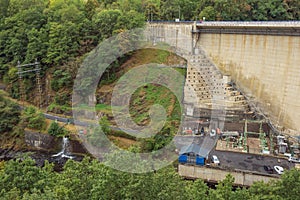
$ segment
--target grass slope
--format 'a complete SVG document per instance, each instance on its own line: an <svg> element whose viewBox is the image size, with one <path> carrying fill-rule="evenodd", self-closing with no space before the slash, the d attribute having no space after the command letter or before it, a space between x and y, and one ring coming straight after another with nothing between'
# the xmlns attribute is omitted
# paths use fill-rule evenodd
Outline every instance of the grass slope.
<svg viewBox="0 0 300 200"><path fill-rule="evenodd" d="M181 111L180 104L175 95L167 88L163 86L154 84L148 84L137 89L131 98L129 110L133 121L142 126L148 125L150 121L149 110L152 105L157 104L163 106L167 114L167 120L164 127L171 127L172 133L169 134L176 134L181 117ZM111 125L115 125L110 106L111 94L116 83L120 77L131 69L138 66L151 63L156 63L168 65L176 65L186 63L183 59L169 52L155 49L143 49L133 53L132 56L121 65L116 73L115 80L109 84L101 84L97 92L98 99L102 104L96 104L96 110L101 116L106 115L109 120ZM132 143L127 140L118 139L116 143L119 147L127 147ZM185 76L186 72L186 69L179 69L175 69Z"/></svg>

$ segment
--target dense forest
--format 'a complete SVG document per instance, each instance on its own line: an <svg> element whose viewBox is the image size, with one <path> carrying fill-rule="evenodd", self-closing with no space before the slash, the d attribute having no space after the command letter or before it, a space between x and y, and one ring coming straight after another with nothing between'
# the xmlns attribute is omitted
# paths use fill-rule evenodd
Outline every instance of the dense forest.
<svg viewBox="0 0 300 200"><path fill-rule="evenodd" d="M63 172L59 173L53 172L53 166L47 162L43 168L35 167L35 162L30 159L26 159L6 162L0 166L0 200L15 200L20 199L25 200L48 199L54 200L111 199L190 199L213 200L292 200L299 199L300 191L300 172L294 169L285 173L280 180L267 184L261 182L257 182L248 189L233 187L233 177L229 175L213 189L201 180L192 181L181 179L172 167L165 168L155 172L151 172L144 174L133 174L117 171L107 167L95 160L91 161L86 157L82 162L77 162L70 160L66 164Z"/></svg>
<svg viewBox="0 0 300 200"><path fill-rule="evenodd" d="M70 91L78 68L85 55L104 39L126 30L144 26L147 21L162 20L173 20L178 17L182 20L199 20L204 18L208 20L299 20L300 1L296 0L21 0L0 0L0 77L8 86L8 90L13 98L20 98L16 65L18 61L22 64L35 62L36 58L41 64L42 70L41 74L44 80L43 91L44 107L48 106L51 111L56 107L70 106ZM36 98L34 73L26 75L23 81L25 86L26 99L32 102ZM54 95L59 92L59 96Z"/></svg>

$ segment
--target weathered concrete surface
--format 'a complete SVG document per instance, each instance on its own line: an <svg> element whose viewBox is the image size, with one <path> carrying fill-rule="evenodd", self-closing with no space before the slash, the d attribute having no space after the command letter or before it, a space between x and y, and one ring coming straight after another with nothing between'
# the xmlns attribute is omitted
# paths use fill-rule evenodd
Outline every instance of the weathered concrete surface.
<svg viewBox="0 0 300 200"><path fill-rule="evenodd" d="M149 25L147 30L148 35L148 39L154 43L160 42L169 44L172 48L169 48L179 55L183 57L187 60L187 76L184 89L184 102L186 105L186 113L188 116L199 117L197 110L201 109L220 110L218 117L222 118L221 115L223 115L225 110L237 111L238 112L247 110L248 106L243 96L228 84L232 80L227 76L223 76L219 69L218 69L202 49L195 48L196 42L193 38L192 29L196 29L196 24L187 23L163 24L155 23ZM194 51L197 52L196 55L193 55ZM203 114L202 110L200 113Z"/></svg>
<svg viewBox="0 0 300 200"><path fill-rule="evenodd" d="M150 23L152 24L148 24L146 31L147 31L147 37L150 37L153 42L161 42L166 43L176 48L176 50L180 50L182 54L183 57L189 54L192 50L192 42L191 23Z"/></svg>
<svg viewBox="0 0 300 200"><path fill-rule="evenodd" d="M226 34L201 34L199 43L216 64L223 73L230 74L233 79L247 94L253 96L261 105L260 107L270 116L273 121L291 129L300 130L300 102L298 98L300 97L300 37L294 36L278 36L258 35Z"/></svg>
<svg viewBox="0 0 300 200"><path fill-rule="evenodd" d="M227 174L231 174L235 179L234 183L235 185L244 186L250 186L255 182L262 181L266 183L273 180L277 180L278 178L279 177L264 176L264 175L248 173L249 172L240 172L234 171L230 172L219 169L213 168L204 167L196 166L198 167L186 165L179 165L178 170L179 175L183 177L193 179L197 179L199 178L205 180L205 181L216 182L216 183L221 181L224 180Z"/></svg>
<svg viewBox="0 0 300 200"><path fill-rule="evenodd" d="M298 135L300 130L300 113L300 102L298 98L300 97L300 37L297 35L293 36L287 35L268 35L265 33L261 35L257 34L228 33L224 34L220 33L201 33L193 38L191 31L196 30L193 23L153 23L148 25L149 32L156 41L161 41L167 43L182 52L183 57L190 59L193 52L197 54L197 51L203 50L208 57L212 60L224 75L230 75L232 80L238 85L247 96L254 97L252 99L263 112L269 116L273 123L282 125L288 134L294 135ZM284 34L285 30L283 26L282 33Z"/></svg>

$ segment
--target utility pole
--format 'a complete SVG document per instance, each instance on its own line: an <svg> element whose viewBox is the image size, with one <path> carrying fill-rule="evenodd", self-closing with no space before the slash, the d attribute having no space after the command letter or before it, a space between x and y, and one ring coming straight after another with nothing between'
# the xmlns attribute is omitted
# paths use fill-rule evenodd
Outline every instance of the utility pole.
<svg viewBox="0 0 300 200"><path fill-rule="evenodd" d="M20 101L21 100L23 103L25 100L25 88L23 83L24 75L27 73L35 72L36 76L37 90L37 92L39 100L39 107L41 107L42 103L42 90L40 77L40 73L41 67L40 69L39 63L36 58L34 63L25 64L21 65L19 60L17 66L18 72L17 72L19 79ZM31 67L35 66L34 67L34 68ZM27 70L26 68L27 66ZM29 70L28 68L29 66Z"/></svg>
<svg viewBox="0 0 300 200"><path fill-rule="evenodd" d="M151 13L151 23L153 20L153 12L152 7L150 11Z"/></svg>
<svg viewBox="0 0 300 200"><path fill-rule="evenodd" d="M149 11L148 9L148 21L151 22L153 21L153 11L151 6L150 10L148 7Z"/></svg>
<svg viewBox="0 0 300 200"><path fill-rule="evenodd" d="M18 61L18 63L17 67L18 71L17 74L18 72L19 87L20 100L23 102L25 101L25 89L23 83L22 68L21 64L20 66L20 61Z"/></svg>
<svg viewBox="0 0 300 200"><path fill-rule="evenodd" d="M247 122L248 123L246 118L245 122L244 133L244 145L243 143L244 147L244 151L247 152L247 138L248 126Z"/></svg>

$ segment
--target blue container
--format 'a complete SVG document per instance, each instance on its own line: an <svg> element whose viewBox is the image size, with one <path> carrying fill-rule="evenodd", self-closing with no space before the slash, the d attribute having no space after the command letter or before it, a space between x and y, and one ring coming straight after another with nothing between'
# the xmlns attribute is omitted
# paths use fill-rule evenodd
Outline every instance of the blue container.
<svg viewBox="0 0 300 200"><path fill-rule="evenodd" d="M187 163L188 159L188 156L186 155L180 155L178 159L179 163Z"/></svg>
<svg viewBox="0 0 300 200"><path fill-rule="evenodd" d="M205 162L205 158L197 156L196 159L196 165L199 165L204 166Z"/></svg>

